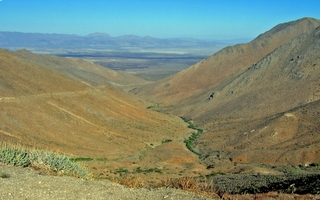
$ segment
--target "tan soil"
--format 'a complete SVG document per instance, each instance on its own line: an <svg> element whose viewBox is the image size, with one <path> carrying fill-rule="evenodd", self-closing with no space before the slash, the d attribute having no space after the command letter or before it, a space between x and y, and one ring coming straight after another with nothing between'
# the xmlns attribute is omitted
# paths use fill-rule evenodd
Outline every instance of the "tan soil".
<svg viewBox="0 0 320 200"><path fill-rule="evenodd" d="M138 189L127 188L127 187L117 184L105 179L103 180L86 180L72 177L62 176L55 176L41 175L36 171L32 169L9 166L0 166L0 173L2 178L0 178L0 199L28 199L32 200L43 199L108 199L140 199L138 200L147 199L181 199L185 200L198 199L211 199L194 193L185 191L167 188L151 189L144 188Z"/></svg>

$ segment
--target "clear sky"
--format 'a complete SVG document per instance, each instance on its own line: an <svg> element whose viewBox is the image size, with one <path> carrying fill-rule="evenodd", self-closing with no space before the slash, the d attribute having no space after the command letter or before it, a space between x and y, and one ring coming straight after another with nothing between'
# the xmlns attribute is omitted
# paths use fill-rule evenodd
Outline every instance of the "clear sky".
<svg viewBox="0 0 320 200"><path fill-rule="evenodd" d="M253 38L262 33L270 29L277 24L298 19L304 17L311 17L320 19L320 0L0 0L0 31L9 31L47 33L59 33L83 35L98 32L106 33L112 36L128 35L149 36L164 38L173 37L193 37L207 39L220 39Z"/></svg>

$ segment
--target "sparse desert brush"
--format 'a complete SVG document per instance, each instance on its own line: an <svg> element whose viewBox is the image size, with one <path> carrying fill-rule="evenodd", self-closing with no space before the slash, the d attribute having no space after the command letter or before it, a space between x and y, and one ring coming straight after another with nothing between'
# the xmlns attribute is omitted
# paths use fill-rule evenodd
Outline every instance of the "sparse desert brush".
<svg viewBox="0 0 320 200"><path fill-rule="evenodd" d="M171 188L186 190L194 191L198 190L199 183L192 177L184 177L180 178L170 178L166 180L162 181L162 186L168 187Z"/></svg>
<svg viewBox="0 0 320 200"><path fill-rule="evenodd" d="M84 177L88 175L87 170L83 167L72 161L65 155L59 155L52 152L42 151L36 150L31 153L32 157L32 161L31 165L33 166L42 168L47 166L52 171L57 172L55 173L60 174L65 175L63 174L75 176Z"/></svg>
<svg viewBox="0 0 320 200"><path fill-rule="evenodd" d="M58 175L70 175L80 177L86 177L88 174L87 169L73 162L65 155L60 155L56 153L48 151L37 150L33 149L29 149L17 144L12 144L0 143L0 162L9 165L25 167L31 167L50 173L54 173Z"/></svg>
<svg viewBox="0 0 320 200"><path fill-rule="evenodd" d="M206 179L201 179L194 177L184 177L180 178L170 178L166 180L162 181L160 187L167 187L177 189L185 190L193 192L210 197L212 197L215 199L220 199L219 195L217 194L214 186L210 180Z"/></svg>

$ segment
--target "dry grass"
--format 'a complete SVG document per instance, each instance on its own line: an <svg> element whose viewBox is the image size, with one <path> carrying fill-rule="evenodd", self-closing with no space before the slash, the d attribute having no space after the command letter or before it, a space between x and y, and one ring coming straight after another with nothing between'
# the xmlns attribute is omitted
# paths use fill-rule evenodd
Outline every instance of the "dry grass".
<svg viewBox="0 0 320 200"><path fill-rule="evenodd" d="M131 188L140 188L144 187L144 183L143 179L139 177L129 176L123 176L116 180L116 182L122 185L124 185Z"/></svg>
<svg viewBox="0 0 320 200"><path fill-rule="evenodd" d="M175 178L170 178L164 181L162 181L161 186L162 187L166 187L178 189L185 190L193 192L210 197L217 198L217 199L220 198L217 193L216 193L212 183L206 181L200 181L193 177L181 177L183 178L173 179Z"/></svg>
<svg viewBox="0 0 320 200"><path fill-rule="evenodd" d="M179 189L186 190L194 191L198 190L198 186L199 186L198 182L192 177L184 177L176 179L174 178L170 178L164 181L162 181L162 186L167 187Z"/></svg>

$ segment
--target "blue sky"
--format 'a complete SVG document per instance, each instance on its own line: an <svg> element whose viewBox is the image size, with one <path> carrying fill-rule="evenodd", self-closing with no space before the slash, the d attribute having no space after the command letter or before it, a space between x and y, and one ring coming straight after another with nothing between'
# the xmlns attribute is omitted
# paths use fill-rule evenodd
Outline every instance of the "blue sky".
<svg viewBox="0 0 320 200"><path fill-rule="evenodd" d="M41 33L57 33L86 35L90 33L100 32L107 33L113 36L127 35L131 34L141 36L150 36L163 38L174 37L192 37L206 39L220 39L253 38L262 33L270 29L277 24L298 19L304 17L311 17L320 19L320 0L0 0L0 31L36 32Z"/></svg>

